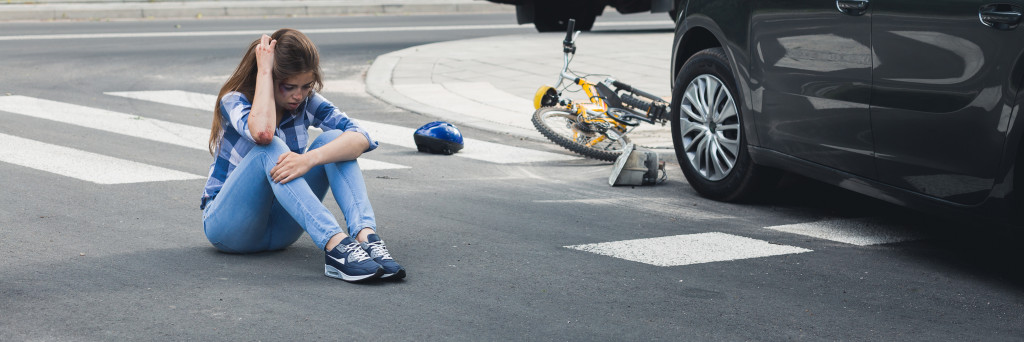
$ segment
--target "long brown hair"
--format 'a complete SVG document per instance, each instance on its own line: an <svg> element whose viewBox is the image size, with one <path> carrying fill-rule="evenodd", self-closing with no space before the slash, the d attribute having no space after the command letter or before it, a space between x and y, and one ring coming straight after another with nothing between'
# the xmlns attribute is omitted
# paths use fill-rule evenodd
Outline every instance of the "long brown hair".
<svg viewBox="0 0 1024 342"><path fill-rule="evenodd" d="M277 40L274 56L275 63L272 73L272 79L276 82L301 74L309 72L313 72L313 90L321 91L323 84L322 75L319 63L319 56L317 48L307 36L297 30L285 28L277 31L271 35L271 39ZM208 144L209 150L212 156L220 142L222 125L222 114L220 108L220 99L226 94L233 91L237 91L244 94L251 102L254 98L257 70L255 48L261 40L256 38L249 46L236 69L220 90L216 100L210 136Z"/></svg>

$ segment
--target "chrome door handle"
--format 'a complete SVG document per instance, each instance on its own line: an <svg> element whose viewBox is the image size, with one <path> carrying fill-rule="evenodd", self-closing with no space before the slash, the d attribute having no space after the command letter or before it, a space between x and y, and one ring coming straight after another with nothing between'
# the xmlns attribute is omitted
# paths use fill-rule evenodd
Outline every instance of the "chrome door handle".
<svg viewBox="0 0 1024 342"><path fill-rule="evenodd" d="M991 4L980 7L979 11L979 19L984 25L1003 30L1012 30L1020 23L1022 15L1020 7L1007 4Z"/></svg>
<svg viewBox="0 0 1024 342"><path fill-rule="evenodd" d="M868 0L836 0L836 5L838 10L842 13L850 15L859 16L865 14L868 8L869 2Z"/></svg>

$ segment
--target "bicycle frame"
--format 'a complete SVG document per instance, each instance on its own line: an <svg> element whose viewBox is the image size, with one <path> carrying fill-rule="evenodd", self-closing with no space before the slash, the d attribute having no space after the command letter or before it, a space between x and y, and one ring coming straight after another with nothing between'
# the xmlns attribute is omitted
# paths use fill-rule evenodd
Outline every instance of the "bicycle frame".
<svg viewBox="0 0 1024 342"><path fill-rule="evenodd" d="M608 106L594 84L581 77L577 77L569 72L569 65L575 50L575 40L581 32L577 31L570 37L568 33L564 44L563 66L559 74L559 78L554 88L560 88L565 80L572 80L574 84L579 85L587 96L589 102L584 102L573 100L567 105L567 109L579 115L582 122L605 128L601 135L589 141L586 145L590 147L603 141L606 137L616 142L620 136L628 131L629 127L607 116ZM578 139L578 132L574 132L574 139Z"/></svg>
<svg viewBox="0 0 1024 342"><path fill-rule="evenodd" d="M591 146L595 145L601 142L606 138L618 141L620 136L628 131L629 127L607 116L608 106L603 97L597 92L597 88L593 84L582 78L575 78L575 83L581 87L587 96L589 102L573 101L570 103L569 110L574 112L581 117L580 121L600 127L604 128L601 135L589 141L586 145Z"/></svg>

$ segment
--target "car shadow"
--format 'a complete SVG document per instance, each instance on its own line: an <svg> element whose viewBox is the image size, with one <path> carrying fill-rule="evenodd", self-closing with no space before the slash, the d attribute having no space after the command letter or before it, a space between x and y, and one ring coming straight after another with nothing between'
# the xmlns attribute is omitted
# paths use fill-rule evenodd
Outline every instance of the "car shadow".
<svg viewBox="0 0 1024 342"><path fill-rule="evenodd" d="M944 268L952 268L957 277L962 274L990 280L1024 290L1024 272L1019 272L1019 265L1024 259L1024 250L1019 247L1024 241L1024 229L1003 227L974 218L921 212L865 196L834 186L794 175L785 175L779 185L747 204L813 217L848 218L876 218L894 230L904 229L920 238L913 241L892 243L893 250L914 260Z"/></svg>

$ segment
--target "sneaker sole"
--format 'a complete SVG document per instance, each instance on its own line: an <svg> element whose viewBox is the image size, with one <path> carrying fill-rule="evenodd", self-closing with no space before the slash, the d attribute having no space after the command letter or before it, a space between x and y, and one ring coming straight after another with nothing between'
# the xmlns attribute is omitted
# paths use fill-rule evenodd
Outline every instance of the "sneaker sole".
<svg viewBox="0 0 1024 342"><path fill-rule="evenodd" d="M349 282L358 282L367 281L379 278L383 275L384 271L382 268L378 267L375 273L371 274L363 275L348 275L333 267L329 265L325 265L325 276L329 277L343 280Z"/></svg>
<svg viewBox="0 0 1024 342"><path fill-rule="evenodd" d="M382 280L396 281L405 278L406 274L405 270L401 268L398 272L394 273L387 274L383 274L380 278Z"/></svg>

